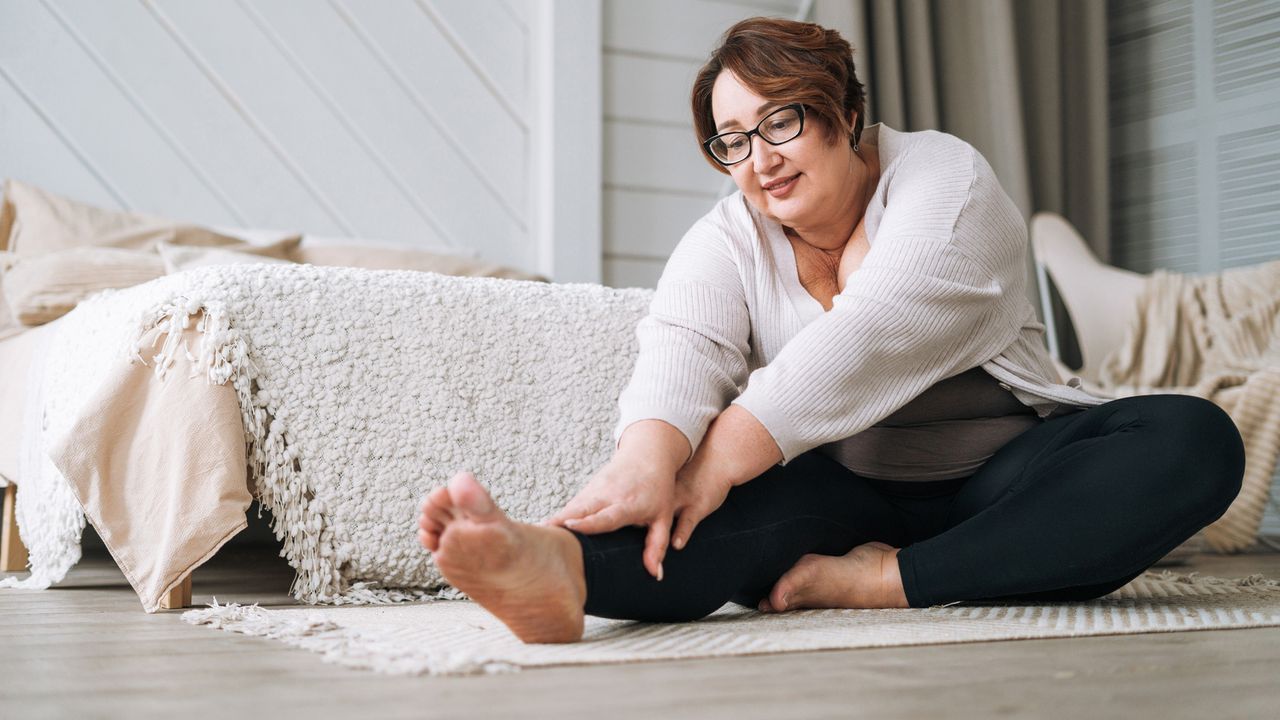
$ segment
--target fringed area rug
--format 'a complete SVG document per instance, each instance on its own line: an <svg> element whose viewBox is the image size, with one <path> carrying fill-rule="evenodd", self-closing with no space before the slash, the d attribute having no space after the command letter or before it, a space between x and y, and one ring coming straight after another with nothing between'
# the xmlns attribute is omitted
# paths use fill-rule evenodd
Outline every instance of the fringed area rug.
<svg viewBox="0 0 1280 720"><path fill-rule="evenodd" d="M698 622L673 624L640 623L587 617L583 641L564 645L527 645L518 640L495 617L470 600L440 600L423 604L266 610L257 606L221 605L185 612L184 621L251 635L271 638L324 655L324 661L393 674L469 674L507 672L532 667L718 657L784 652L1219 629L1280 626L1280 582L1255 574L1237 580L1150 570L1121 589L1097 600L1069 603L959 603L922 609L806 610L770 615L730 603Z"/></svg>

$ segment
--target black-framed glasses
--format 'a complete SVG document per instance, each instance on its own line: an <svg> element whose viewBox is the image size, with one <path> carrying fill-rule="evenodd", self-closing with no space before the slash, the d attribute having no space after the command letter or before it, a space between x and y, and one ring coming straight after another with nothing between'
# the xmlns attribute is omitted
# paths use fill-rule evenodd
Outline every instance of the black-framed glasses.
<svg viewBox="0 0 1280 720"><path fill-rule="evenodd" d="M758 135L766 142L772 145L781 145L799 136L803 129L804 119L804 104L794 103L782 107L765 116L755 128L749 131L735 131L718 134L710 138L703 143L704 148L720 163L725 166L737 164L749 158L752 151L751 135Z"/></svg>

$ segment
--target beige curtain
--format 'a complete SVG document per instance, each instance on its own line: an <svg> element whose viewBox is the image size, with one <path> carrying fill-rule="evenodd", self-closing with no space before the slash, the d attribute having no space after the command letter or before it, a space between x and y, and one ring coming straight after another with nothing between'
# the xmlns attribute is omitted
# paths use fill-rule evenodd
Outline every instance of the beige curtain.
<svg viewBox="0 0 1280 720"><path fill-rule="evenodd" d="M1035 211L1052 211L1063 215L1080 230L1100 259L1109 260L1106 0L814 0L811 19L841 32L854 45L856 67L869 92L868 123L881 122L903 131L935 129L957 135L974 145L994 168L1002 184L1028 220ZM1065 338L1064 357L1072 365L1073 338ZM1060 310L1054 314L1063 328L1066 314Z"/></svg>

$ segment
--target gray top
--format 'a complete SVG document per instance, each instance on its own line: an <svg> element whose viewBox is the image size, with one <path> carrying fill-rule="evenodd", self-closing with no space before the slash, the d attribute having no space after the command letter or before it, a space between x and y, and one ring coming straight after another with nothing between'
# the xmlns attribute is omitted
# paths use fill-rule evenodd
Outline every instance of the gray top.
<svg viewBox="0 0 1280 720"><path fill-rule="evenodd" d="M876 124L863 133L879 154L882 172L864 216L870 250L827 311L799 283L794 253L778 222L758 212L738 192L722 200L687 232L670 258L659 281L649 313L637 326L639 353L631 381L620 396L616 441L628 425L643 419L661 419L681 430L696 450L713 418L733 402L761 422L781 449L783 466L803 452L832 443L865 444L877 435L854 439L946 379L978 366L1038 417L1047 418L1106 402L1080 389L1078 377L1062 383L1047 354L1041 325L1027 295L1027 230L1025 221L980 153L956 137L934 131L903 133ZM910 433L895 432L892 446L879 445L881 461L900 451ZM1028 422L1016 414L1013 419L964 426L985 438L990 425ZM953 460L971 463L983 452L975 445ZM954 446L973 441L962 436Z"/></svg>
<svg viewBox="0 0 1280 720"><path fill-rule="evenodd" d="M981 368L974 368L937 383L880 422L841 442L823 446L822 451L859 475L875 479L925 481L959 478L971 475L1002 446L1019 434L1042 422L1032 408L1023 404Z"/></svg>

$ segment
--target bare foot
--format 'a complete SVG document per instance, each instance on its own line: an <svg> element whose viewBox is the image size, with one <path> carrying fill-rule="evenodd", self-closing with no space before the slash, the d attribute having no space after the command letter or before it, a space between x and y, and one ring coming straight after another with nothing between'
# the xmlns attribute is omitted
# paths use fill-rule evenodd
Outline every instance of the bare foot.
<svg viewBox="0 0 1280 720"><path fill-rule="evenodd" d="M418 533L421 544L433 553L435 561L446 579L502 621L516 636L526 643L563 643L581 640L584 627L585 579L579 542L565 528L536 526L515 522L504 514L470 472L456 474L446 486L434 488L423 502Z"/></svg>
<svg viewBox="0 0 1280 720"><path fill-rule="evenodd" d="M854 548L844 556L805 555L779 579L767 598L760 601L759 608L763 612L778 612L803 608L910 608L902 587L897 561L898 549L881 542L871 542Z"/></svg>

